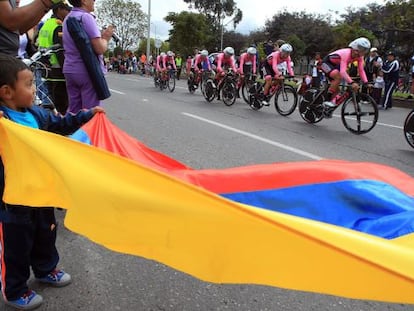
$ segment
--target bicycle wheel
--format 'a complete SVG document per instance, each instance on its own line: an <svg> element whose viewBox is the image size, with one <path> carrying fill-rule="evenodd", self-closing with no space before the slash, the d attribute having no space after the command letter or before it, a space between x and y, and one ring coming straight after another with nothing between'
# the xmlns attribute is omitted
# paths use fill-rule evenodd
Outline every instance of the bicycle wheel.
<svg viewBox="0 0 414 311"><path fill-rule="evenodd" d="M187 83L189 92L192 94L195 92L194 82L194 78L190 76L191 77L188 77Z"/></svg>
<svg viewBox="0 0 414 311"><path fill-rule="evenodd" d="M203 95L205 99L209 102L211 102L216 96L216 87L213 80L211 79L207 79L207 82L206 80L205 85L203 91Z"/></svg>
<svg viewBox="0 0 414 311"><path fill-rule="evenodd" d="M230 106L233 105L236 99L237 93L237 87L234 81L232 81L226 80L228 81L224 81L223 86L221 92L223 101L226 106Z"/></svg>
<svg viewBox="0 0 414 311"><path fill-rule="evenodd" d="M170 92L173 92L175 90L176 82L175 76L174 74L170 74L168 81L168 85L167 85Z"/></svg>
<svg viewBox="0 0 414 311"><path fill-rule="evenodd" d="M287 116L291 114L295 111L297 104L298 98L296 90L291 86L287 85L286 84L283 88L279 89L275 96L275 100L274 102L276 111L281 115L283 116Z"/></svg>
<svg viewBox="0 0 414 311"><path fill-rule="evenodd" d="M352 96L344 102L342 107L341 116L342 122L345 127L349 131L354 134L363 134L368 133L371 129L375 127L378 119L378 110L377 105L374 99L370 96L364 93L361 93L356 96L356 101L355 103Z"/></svg>
<svg viewBox="0 0 414 311"><path fill-rule="evenodd" d="M319 90L315 89L309 89L304 94L302 99L299 104L299 112L303 120L307 122L312 124L320 122L324 117L322 104L325 98L321 95L319 95Z"/></svg>
<svg viewBox="0 0 414 311"><path fill-rule="evenodd" d="M406 140L411 147L414 148L414 110L412 110L407 116L404 123L404 135Z"/></svg>
<svg viewBox="0 0 414 311"><path fill-rule="evenodd" d="M251 89L254 83L255 82L251 79L246 79L248 80L245 80L241 88L242 90L242 96L245 102L250 105L250 101L249 99L250 95L251 95L249 90Z"/></svg>

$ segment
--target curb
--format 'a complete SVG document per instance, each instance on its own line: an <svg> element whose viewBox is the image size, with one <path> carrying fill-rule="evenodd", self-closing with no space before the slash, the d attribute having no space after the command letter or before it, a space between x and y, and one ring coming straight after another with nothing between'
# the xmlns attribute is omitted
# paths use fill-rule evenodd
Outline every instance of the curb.
<svg viewBox="0 0 414 311"><path fill-rule="evenodd" d="M393 105L396 107L398 107L410 109L414 109L414 100L410 99L393 98Z"/></svg>

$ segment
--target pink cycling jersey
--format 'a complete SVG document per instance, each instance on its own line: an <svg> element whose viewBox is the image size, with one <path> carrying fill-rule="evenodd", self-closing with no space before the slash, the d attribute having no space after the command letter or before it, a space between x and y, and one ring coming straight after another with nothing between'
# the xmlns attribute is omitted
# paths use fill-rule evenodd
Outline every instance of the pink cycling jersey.
<svg viewBox="0 0 414 311"><path fill-rule="evenodd" d="M161 71L162 67L161 67L163 60L162 58L164 58L160 55L158 55L156 59L156 69L157 71Z"/></svg>
<svg viewBox="0 0 414 311"><path fill-rule="evenodd" d="M163 59L162 60L164 68L167 68L167 64L172 65L172 67L176 70L177 68L176 67L175 60L173 56L164 55Z"/></svg>
<svg viewBox="0 0 414 311"><path fill-rule="evenodd" d="M195 71L199 71L199 69L198 65L204 63L202 62L206 62L208 67L208 70L211 70L211 66L207 56L202 56L201 54L197 54L199 55L196 55L194 63L194 67Z"/></svg>
<svg viewBox="0 0 414 311"><path fill-rule="evenodd" d="M242 53L240 57L240 63L239 70L240 74L244 74L243 69L244 71L243 66L246 65L252 65L252 73L255 74L256 74L256 55L252 55L245 52L246 53Z"/></svg>
<svg viewBox="0 0 414 311"><path fill-rule="evenodd" d="M272 53L267 57L268 64L271 65L276 77L280 76L281 74L278 69L278 64L285 62L287 63L287 70L289 74L289 75L294 76L294 74L293 70L291 66L291 60L290 55L286 58L281 58L281 53L280 51L276 51Z"/></svg>
<svg viewBox="0 0 414 311"><path fill-rule="evenodd" d="M233 56L229 57L226 58L224 53L220 53L217 57L217 70L219 73L223 72L223 70L222 66L226 66L231 67L234 72L237 72L237 67L236 69L235 61Z"/></svg>
<svg viewBox="0 0 414 311"><path fill-rule="evenodd" d="M359 75L364 83L368 82L366 74L364 68L364 58L363 56L352 58L352 48L344 48L335 51L329 54L328 58L331 63L335 65L339 65L340 71L341 76L345 79L347 83L352 83L352 79L347 72L348 65L357 60L358 67L358 71ZM330 57L329 56L338 56L340 57Z"/></svg>

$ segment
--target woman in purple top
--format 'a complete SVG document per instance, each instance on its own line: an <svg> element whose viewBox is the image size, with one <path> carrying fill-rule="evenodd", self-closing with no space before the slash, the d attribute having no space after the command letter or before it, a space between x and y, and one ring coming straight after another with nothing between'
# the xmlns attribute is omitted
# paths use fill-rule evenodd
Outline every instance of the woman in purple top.
<svg viewBox="0 0 414 311"><path fill-rule="evenodd" d="M77 47L68 31L63 31L63 40L65 59L63 70L66 79L66 83L69 99L69 103L68 112L75 113L82 109L89 109L92 107L100 105L100 101L91 81L84 63ZM103 53L107 50L108 42L111 38L114 30L112 25L101 32L93 15L90 13L94 11L94 0L69 0L70 4L74 7L67 17L74 17L80 20L84 29L88 35L93 49L100 61L103 72L107 72L103 62ZM66 27L66 18L63 25L64 30Z"/></svg>

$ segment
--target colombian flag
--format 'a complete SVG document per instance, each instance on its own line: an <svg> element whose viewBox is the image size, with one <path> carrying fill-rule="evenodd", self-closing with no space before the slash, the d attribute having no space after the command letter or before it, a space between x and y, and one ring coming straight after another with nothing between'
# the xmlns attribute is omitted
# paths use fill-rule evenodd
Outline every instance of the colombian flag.
<svg viewBox="0 0 414 311"><path fill-rule="evenodd" d="M145 146L116 127L102 114L98 114L84 128L94 147L60 136L22 126L0 118L0 154L5 165L6 187L3 200L11 204L22 204L32 206L58 206L66 209L65 226L112 250L156 260L206 281L221 283L241 283L260 284L355 298L414 304L414 179L398 170L383 165L330 160L258 165L216 170L212 169L196 170Z"/></svg>

